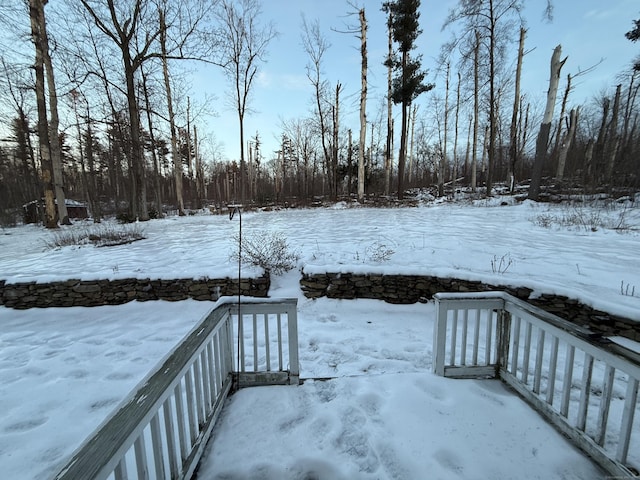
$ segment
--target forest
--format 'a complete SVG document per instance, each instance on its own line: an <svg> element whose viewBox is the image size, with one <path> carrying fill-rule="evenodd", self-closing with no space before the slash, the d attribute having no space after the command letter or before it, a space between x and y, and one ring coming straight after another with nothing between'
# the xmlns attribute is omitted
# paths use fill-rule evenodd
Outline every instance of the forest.
<svg viewBox="0 0 640 480"><path fill-rule="evenodd" d="M38 218L47 229L70 223L69 199L86 204L95 223L114 215L124 222L157 218L170 213L182 215L203 207L215 211L234 203L245 207L281 205L302 206L347 199L364 203L408 201L419 189L450 198L462 189L484 197L507 191L543 201L552 189L584 194L634 195L640 185L640 59L629 59L629 68L611 79L611 89L599 93L591 102L576 106L571 97L576 82L590 71L564 72L565 53L559 44L549 59L547 103L542 107L520 92L523 58L527 50L527 29L520 18L525 0L458 0L442 26L454 30L439 52L440 94L433 94L434 84L415 45L422 33L419 0L344 3L352 21L343 33L357 40L360 63L359 122L345 121L345 93L341 83L332 84L326 75L327 33L316 19L303 17L298 29L307 64L300 66L312 91L312 112L307 116L281 122L278 149L265 150L261 131L245 133L245 120L251 109L252 93L279 27L265 18L260 0L58 0L22 0L0 6L3 52L0 56L0 225L9 226L23 222L26 204L37 205ZM217 68L227 80L223 88L233 108L240 141L238 158L222 158L206 130L207 102L193 101L187 71L201 65ZM387 51L383 59L368 52L369 11L384 11ZM367 90L373 63L385 69L384 101L376 106ZM636 43L640 35L640 23L630 11L629 24L616 34ZM548 0L543 15L552 20L553 2ZM418 110L417 98L428 98Z"/></svg>

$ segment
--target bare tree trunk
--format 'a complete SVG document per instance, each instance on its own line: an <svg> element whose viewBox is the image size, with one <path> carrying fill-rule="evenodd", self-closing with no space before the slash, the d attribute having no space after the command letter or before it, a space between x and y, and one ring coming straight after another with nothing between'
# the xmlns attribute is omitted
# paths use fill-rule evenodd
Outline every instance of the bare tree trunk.
<svg viewBox="0 0 640 480"><path fill-rule="evenodd" d="M179 154L177 144L177 138L175 122L175 114L174 112L167 58L166 41L166 28L164 14L161 8L159 11L160 25L161 30L160 37L164 83L166 92L171 136L171 151L174 169L174 174L177 204L178 208L178 212L180 216L184 216L183 181L183 174L182 163Z"/></svg>
<svg viewBox="0 0 640 480"><path fill-rule="evenodd" d="M49 137L54 187L58 214L60 224L67 225L71 225L68 215L65 199L63 170L62 166L61 149L58 133L59 129L58 104L53 67L49 52L49 45L45 18L44 7L45 2L43 2L42 14L39 16L42 51L47 80L49 104Z"/></svg>
<svg viewBox="0 0 640 480"><path fill-rule="evenodd" d="M611 184L613 180L613 174L619 143L618 125L621 91L621 84L618 84L616 90L612 112L612 117L608 127L608 134L607 136L608 140L606 150L606 175L607 181Z"/></svg>
<svg viewBox="0 0 640 480"><path fill-rule="evenodd" d="M469 166L470 154L471 144L470 140L472 135L473 115L469 115L469 122L467 134L467 143L465 152L464 167L463 174L465 178L465 182L468 183L467 179L469 175Z"/></svg>
<svg viewBox="0 0 640 480"><path fill-rule="evenodd" d="M547 149L557 92L561 69L567 59L560 61L561 51L561 44L554 49L551 60L550 71L550 83L547 98L546 108L536 142L536 151L528 198L532 200L538 200L544 163L547 153Z"/></svg>
<svg viewBox="0 0 640 480"><path fill-rule="evenodd" d="M490 89L489 108L489 123L488 158L486 174L486 195L491 197L492 191L492 180L494 165L494 159L496 151L495 145L497 125L497 116L496 93L495 82L497 81L495 69L496 31L496 25L497 21L494 11L494 0L489 0L489 16L490 20L489 33L489 40L490 44L489 49L489 85Z"/></svg>
<svg viewBox="0 0 640 480"><path fill-rule="evenodd" d="M456 98L455 122L454 131L453 163L452 186L453 196L455 197L456 184L456 180L458 164L458 158L457 151L458 145L459 123L460 98L461 94L461 74L462 73L458 72L458 78Z"/></svg>
<svg viewBox="0 0 640 480"><path fill-rule="evenodd" d="M473 113L474 117L473 134L471 174L471 184L472 192L476 192L477 184L477 150L479 121L479 60L480 38L480 33L476 29L475 36L476 42L474 48L474 111Z"/></svg>
<svg viewBox="0 0 640 480"><path fill-rule="evenodd" d="M446 73L445 88L444 122L444 137L443 146L439 169L438 180L438 196L440 197L444 196L444 188L447 159L448 121L448 108L449 86L450 64L447 63Z"/></svg>
<svg viewBox="0 0 640 480"><path fill-rule="evenodd" d="M409 105L408 101L403 101L401 109L401 126L400 147L398 157L398 199L401 200L404 198L404 190L405 178L404 180L407 141L408 119L408 109ZM402 70L404 73L409 57L408 52L404 51L402 57ZM402 80L404 83L405 79L403 74Z"/></svg>
<svg viewBox="0 0 640 480"><path fill-rule="evenodd" d="M520 97L520 88L522 67L524 52L524 45L526 34L526 28L520 27L520 34L516 72L514 100L510 131L510 155L508 180L510 188L510 193L514 191L516 181L515 178L516 165L519 159L518 150L518 124Z"/></svg>
<svg viewBox="0 0 640 480"><path fill-rule="evenodd" d="M42 35L40 28L41 22L40 17L44 15L44 5L42 0L29 0L31 31L32 37L35 47L35 62L34 66L36 94L38 117L38 130L40 157L45 201L45 212L44 223L46 228L51 229L57 228L55 198L52 177L52 169L45 95L45 82Z"/></svg>
<svg viewBox="0 0 640 480"><path fill-rule="evenodd" d="M364 202L365 186L365 158L366 126L366 111L367 89L367 66L368 62L367 55L367 46L366 37L367 25L364 7L359 12L361 36L361 87L360 110L360 129L358 159L358 201Z"/></svg>
<svg viewBox="0 0 640 480"><path fill-rule="evenodd" d="M393 131L392 102L392 62L393 54L392 31L392 14L390 10L387 24L388 32L388 46L387 69L387 136L385 156L385 195L389 197L391 186L391 176L393 149Z"/></svg>
<svg viewBox="0 0 640 480"><path fill-rule="evenodd" d="M142 84L146 107L147 124L148 126L151 145L154 173L155 200L158 219L163 216L161 195L160 176L156 144L151 113L151 107L147 84L147 77L144 70L141 67Z"/></svg>
<svg viewBox="0 0 640 480"><path fill-rule="evenodd" d="M560 145L556 178L560 180L563 178L567 155L575 135L579 114L579 109L572 109L570 113L569 128Z"/></svg>
<svg viewBox="0 0 640 480"><path fill-rule="evenodd" d="M331 170L332 172L331 177L333 181L330 187L331 198L336 200L338 195L338 164L339 142L339 98L342 85L337 83L335 92L335 104L333 110L333 142L332 155Z"/></svg>
<svg viewBox="0 0 640 480"><path fill-rule="evenodd" d="M410 148L409 157L408 180L410 187L412 182L413 176L413 172L415 167L414 156L414 144L415 124L417 119L417 115L418 105L413 105L411 117L411 125Z"/></svg>
<svg viewBox="0 0 640 480"><path fill-rule="evenodd" d="M552 155L555 156L559 155L560 143L565 138L562 134L563 122L566 111L566 107L570 91L571 89L572 77L569 73L567 76L567 84L563 95L563 99L561 104L561 108L559 116L558 124L555 136L554 147L552 151Z"/></svg>

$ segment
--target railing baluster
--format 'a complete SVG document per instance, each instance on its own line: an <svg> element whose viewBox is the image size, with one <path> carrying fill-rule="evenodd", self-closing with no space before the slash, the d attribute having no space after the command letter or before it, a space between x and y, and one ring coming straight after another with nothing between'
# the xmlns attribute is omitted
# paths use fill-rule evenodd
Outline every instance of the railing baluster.
<svg viewBox="0 0 640 480"><path fill-rule="evenodd" d="M585 352L584 364L583 367L582 382L578 414L576 427L581 431L585 432L586 421L590 392L594 358L589 353Z"/></svg>
<svg viewBox="0 0 640 480"><path fill-rule="evenodd" d="M246 372L245 363L245 350L244 327L244 321L243 317L239 311L238 313L238 339L239 345L238 349L239 351L238 355L239 355L240 364L238 367L240 372ZM232 340L232 333L230 339Z"/></svg>
<svg viewBox="0 0 640 480"><path fill-rule="evenodd" d="M552 339L550 360L549 363L549 368L547 388L546 402L551 405L553 405L554 394L555 390L555 383L557 364L559 338L553 335Z"/></svg>
<svg viewBox="0 0 640 480"><path fill-rule="evenodd" d="M269 330L269 315L265 313L264 316L264 331L265 341L266 363L266 370L271 371L270 347Z"/></svg>
<svg viewBox="0 0 640 480"><path fill-rule="evenodd" d="M513 320L513 339L511 373L512 375L517 376L518 359L519 353L520 329L521 321L520 317L516 316Z"/></svg>
<svg viewBox="0 0 640 480"><path fill-rule="evenodd" d="M182 384L180 381L176 386L174 392L174 397L176 408L176 415L178 426L178 437L180 445L180 450L182 461L183 461L187 458L190 447L187 443L185 424L185 414L182 390Z"/></svg>
<svg viewBox="0 0 640 480"><path fill-rule="evenodd" d="M464 309L463 313L462 332L461 344L460 361L460 365L466 365L466 360L467 340L468 318L468 310Z"/></svg>
<svg viewBox="0 0 640 480"><path fill-rule="evenodd" d="M574 361L575 347L567 342L567 348L565 356L565 365L563 383L563 392L560 410L560 414L566 418L568 418L568 414L571 390L573 377Z"/></svg>
<svg viewBox="0 0 640 480"><path fill-rule="evenodd" d="M281 315L279 312L277 315L277 326L278 348L278 370L283 372L284 368L283 355L282 328Z"/></svg>
<svg viewBox="0 0 640 480"><path fill-rule="evenodd" d="M114 470L114 476L115 480L128 480L128 476L126 464L126 460L125 456L123 456L118 463Z"/></svg>
<svg viewBox="0 0 640 480"><path fill-rule="evenodd" d="M540 390L542 371L543 356L544 352L545 336L545 330L538 328L538 336L534 374L533 392L539 395Z"/></svg>
<svg viewBox="0 0 640 480"><path fill-rule="evenodd" d="M531 322L526 322L525 335L525 341L524 350L522 372L522 381L524 384L528 384L529 368L530 355L531 349L532 327Z"/></svg>
<svg viewBox="0 0 640 480"><path fill-rule="evenodd" d="M493 310L486 310L487 314L486 336L485 347L485 365L491 365L491 358L492 338L494 314Z"/></svg>
<svg viewBox="0 0 640 480"><path fill-rule="evenodd" d="M204 402L202 388L202 384L203 378L201 365L200 358L196 358L194 362L194 366L193 370L194 372L195 394L195 404L197 423L196 427L199 434L200 427L204 422L205 415L204 406Z"/></svg>
<svg viewBox="0 0 640 480"><path fill-rule="evenodd" d="M134 444L135 459L136 463L137 477L138 480L149 480L149 473L148 469L146 451L144 437L144 431L139 435Z"/></svg>
<svg viewBox="0 0 640 480"><path fill-rule="evenodd" d="M204 394L205 414L205 419L209 414L211 409L212 403L212 392L213 384L211 380L211 376L210 371L211 367L210 358L210 350L211 342L208 342L206 348L202 351L201 356L201 363L203 371L202 376Z"/></svg>
<svg viewBox="0 0 640 480"><path fill-rule="evenodd" d="M257 315L253 313L252 317L253 333L253 340L252 338L253 346L253 372L258 372L258 343L257 338L258 340L257 327Z"/></svg>
<svg viewBox="0 0 640 480"><path fill-rule="evenodd" d="M215 338L215 340L217 347L214 352L215 372L215 377L216 395L221 390L223 382L224 368L224 362L223 364L224 357L223 353L224 349L222 347L225 342L220 332Z"/></svg>
<svg viewBox="0 0 640 480"><path fill-rule="evenodd" d="M154 463L155 473L154 480L161 480L165 478L164 459L164 454L162 438L160 430L160 424L157 412L153 417L150 424Z"/></svg>
<svg viewBox="0 0 640 480"><path fill-rule="evenodd" d="M480 309L476 309L474 336L473 348L472 357L472 362L473 366L478 365L478 350L479 344L480 322L481 313Z"/></svg>
<svg viewBox="0 0 640 480"><path fill-rule="evenodd" d="M634 417L638 395L639 384L639 380L629 377L627 387L624 407L622 416L622 420L618 445L616 456L616 460L623 464L627 463L627 459Z"/></svg>
<svg viewBox="0 0 640 480"><path fill-rule="evenodd" d="M213 406L216 402L216 397L218 393L216 389L216 370L214 356L215 355L213 345L214 347L216 339L220 333L216 333L215 335L207 345L207 372L209 375L209 399L210 403L209 405Z"/></svg>
<svg viewBox="0 0 640 480"><path fill-rule="evenodd" d="M450 365L455 365L456 347L457 335L458 313L458 308L451 311L453 315L452 320L451 340L450 353Z"/></svg>
<svg viewBox="0 0 640 480"><path fill-rule="evenodd" d="M615 368L607 364L605 370L603 381L603 389L598 414L596 434L595 440L598 445L603 446L605 441L608 418L611 401L613 384L615 373Z"/></svg>
<svg viewBox="0 0 640 480"><path fill-rule="evenodd" d="M187 402L187 406L188 420L190 436L191 446L194 442L197 437L197 424L195 408L196 408L194 400L193 383L191 368L186 371L185 377L185 386Z"/></svg>
<svg viewBox="0 0 640 480"><path fill-rule="evenodd" d="M177 458L180 454L176 448L175 442L174 421L171 406L171 397L168 397L163 404L163 410L165 429L165 435L167 443L168 457L169 462L170 478L177 478L179 471L178 466L181 461L179 462Z"/></svg>

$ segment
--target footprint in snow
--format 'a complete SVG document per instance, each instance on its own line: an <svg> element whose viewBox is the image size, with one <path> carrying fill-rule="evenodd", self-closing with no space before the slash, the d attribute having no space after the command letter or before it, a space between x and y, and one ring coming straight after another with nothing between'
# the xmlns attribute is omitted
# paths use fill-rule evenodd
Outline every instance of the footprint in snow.
<svg viewBox="0 0 640 480"><path fill-rule="evenodd" d="M24 432L38 427L42 425L48 421L48 417L40 417L37 418L15 423L7 426L4 430L8 433L19 432Z"/></svg>

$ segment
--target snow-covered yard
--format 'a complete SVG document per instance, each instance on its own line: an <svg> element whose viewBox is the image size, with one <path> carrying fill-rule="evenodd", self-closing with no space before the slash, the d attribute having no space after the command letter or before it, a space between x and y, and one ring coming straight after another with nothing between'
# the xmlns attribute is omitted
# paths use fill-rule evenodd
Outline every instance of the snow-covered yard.
<svg viewBox="0 0 640 480"><path fill-rule="evenodd" d="M375 301L308 300L300 295L298 270L273 279L271 296L299 298L300 373L303 378L333 377L325 381L306 381L302 387L268 387L244 390L230 398L198 478L599 478L603 475L517 397L496 381L459 381L431 375L433 303L397 306ZM341 209L294 210L243 214L243 230L247 236L265 230L283 232L301 255L299 267L310 273L328 271L429 274L532 287L537 292L567 295L599 308L640 321L640 297L621 293L621 284L640 287L639 208L625 209L625 222L632 228L624 231L541 225L540 219L567 214L569 208L526 203L515 205L434 205L408 209ZM122 306L18 311L0 308L0 469L11 479L46 478L64 463L66 458L212 305L204 301L131 303ZM147 239L128 245L108 248L72 247L42 251L48 233L30 225L0 232L0 278L11 282L106 278L164 278L237 275L236 265L229 259L238 222L225 216L200 215L152 221L142 225ZM492 260L505 256L512 262L502 274L492 268ZM381 245L394 252L383 261L370 253ZM622 206L594 211L618 220ZM258 273L254 268L245 268L243 275ZM588 206L575 210L590 215Z"/></svg>

